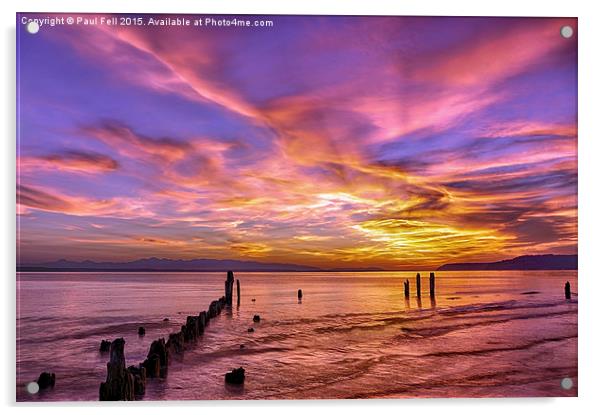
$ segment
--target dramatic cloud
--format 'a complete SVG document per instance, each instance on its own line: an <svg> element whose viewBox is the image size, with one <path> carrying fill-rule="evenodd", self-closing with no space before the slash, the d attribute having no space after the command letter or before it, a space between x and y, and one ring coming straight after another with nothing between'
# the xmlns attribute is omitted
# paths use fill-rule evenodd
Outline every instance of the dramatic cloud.
<svg viewBox="0 0 602 415"><path fill-rule="evenodd" d="M577 252L576 39L562 39L558 30L564 24L577 25L573 19L326 17L279 16L272 28L125 27L63 26L43 31L36 37L20 37L20 141L18 198L24 261L69 257L75 259L132 259L143 256L235 258L298 263L327 267L374 266L400 269L436 265L450 261L493 260L520 254ZM59 239L55 253L48 247ZM44 74L34 69L44 62Z"/></svg>

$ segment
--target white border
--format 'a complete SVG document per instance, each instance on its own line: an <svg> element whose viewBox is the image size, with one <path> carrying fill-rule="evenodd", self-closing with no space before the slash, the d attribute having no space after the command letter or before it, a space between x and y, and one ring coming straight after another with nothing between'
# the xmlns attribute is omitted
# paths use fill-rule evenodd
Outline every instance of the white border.
<svg viewBox="0 0 602 415"><path fill-rule="evenodd" d="M1 402L11 412L19 410L32 414L42 412L52 414L91 412L100 414L139 411L155 414L177 411L231 411L253 414L281 413L285 410L288 415L341 410L353 413L362 413L373 408L379 411L406 411L423 414L482 414L486 411L488 415L542 411L546 414L588 413L600 408L601 337L596 295L601 292L602 273L594 262L600 250L596 236L601 235L601 190L599 169L601 153L600 105L596 100L601 94L602 61L600 56L602 33L602 18L595 1L547 1L505 0L496 2L463 0L397 0L334 0L306 1L226 0L212 1L166 0L161 1L125 0L22 0L16 5L4 0L0 2L3 40L1 44L2 78L2 127L4 131L1 169L2 211L0 227L3 235L0 257L3 272L1 277L4 284L2 307L2 373L0 377ZM104 12L274 14L416 15L515 16L566 16L579 18L579 287L579 398L549 399L451 399L336 401L155 402L138 404L134 407L65 404L44 406L15 404L15 280L14 275L15 253L15 16L16 11L45 12Z"/></svg>

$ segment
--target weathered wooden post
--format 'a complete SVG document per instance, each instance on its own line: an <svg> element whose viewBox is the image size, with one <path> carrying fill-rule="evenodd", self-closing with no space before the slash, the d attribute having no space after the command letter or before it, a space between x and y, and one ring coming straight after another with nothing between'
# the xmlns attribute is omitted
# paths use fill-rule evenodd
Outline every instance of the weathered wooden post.
<svg viewBox="0 0 602 415"><path fill-rule="evenodd" d="M158 377L165 378L167 375L169 359L168 352L164 338L161 338L152 342L146 359L142 364L146 369L146 376L153 378ZM186 331L186 326L182 326L182 330Z"/></svg>
<svg viewBox="0 0 602 415"><path fill-rule="evenodd" d="M232 305L233 286L234 282L234 276L232 271L228 271L227 274L227 278L225 282L225 300L227 305Z"/></svg>
<svg viewBox="0 0 602 415"><path fill-rule="evenodd" d="M173 356L176 354L181 354L184 350L184 333L181 331L170 333L167 341L165 346L167 351L168 356ZM155 366L153 369L155 376L153 377L158 377L160 374L160 362L158 371ZM154 363L156 365L159 360ZM148 367L147 372L148 374Z"/></svg>
<svg viewBox="0 0 602 415"><path fill-rule="evenodd" d="M184 340L187 342L194 341L198 338L199 334L198 323L198 316L187 316L186 325L182 326L182 330L184 334Z"/></svg>
<svg viewBox="0 0 602 415"><path fill-rule="evenodd" d="M435 274L434 272L430 272L429 283L430 296L433 297L435 296Z"/></svg>
<svg viewBox="0 0 602 415"><path fill-rule="evenodd" d="M404 295L407 300L410 296L410 285L409 280L406 279L405 283L404 281Z"/></svg>
<svg viewBox="0 0 602 415"><path fill-rule="evenodd" d="M421 278L420 273L417 273L416 276L416 287L417 297L421 298Z"/></svg>
<svg viewBox="0 0 602 415"><path fill-rule="evenodd" d="M240 282L237 278L236 282L237 290L237 306L240 306L240 298L241 300L240 291Z"/></svg>
<svg viewBox="0 0 602 415"><path fill-rule="evenodd" d="M301 300L303 296L302 289L298 289L298 300Z"/></svg>
<svg viewBox="0 0 602 415"><path fill-rule="evenodd" d="M145 394L146 382L146 368L141 365L136 366L129 366L127 370L133 377L134 381L134 394L139 396Z"/></svg>
<svg viewBox="0 0 602 415"><path fill-rule="evenodd" d="M134 377L126 368L124 349L125 342L123 338L118 338L111 343L110 352L110 359L107 365L107 374L106 381L100 384L99 393L99 400L104 401L134 401Z"/></svg>
<svg viewBox="0 0 602 415"><path fill-rule="evenodd" d="M564 290L565 294L565 299L571 299L570 283L567 281L565 284Z"/></svg>

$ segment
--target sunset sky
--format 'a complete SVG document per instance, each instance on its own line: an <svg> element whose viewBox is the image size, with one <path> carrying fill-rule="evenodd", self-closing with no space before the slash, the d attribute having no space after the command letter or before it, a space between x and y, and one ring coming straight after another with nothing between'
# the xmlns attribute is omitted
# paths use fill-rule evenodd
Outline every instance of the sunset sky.
<svg viewBox="0 0 602 415"><path fill-rule="evenodd" d="M560 37L560 27L569 23L577 33L577 19L491 18L260 16L274 21L273 28L45 26L33 36L18 22L18 167L17 189L20 263L66 260L122 261L146 257L242 259L333 267L372 266L393 269L434 266L448 262L497 260L524 254L577 253L577 40Z"/></svg>

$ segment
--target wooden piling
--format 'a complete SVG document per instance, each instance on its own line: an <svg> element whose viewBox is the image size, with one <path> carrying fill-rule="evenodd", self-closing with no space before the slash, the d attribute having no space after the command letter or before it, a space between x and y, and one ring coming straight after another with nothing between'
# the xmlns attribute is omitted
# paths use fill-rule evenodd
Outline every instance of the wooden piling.
<svg viewBox="0 0 602 415"><path fill-rule="evenodd" d="M107 365L107 376L105 382L102 382L99 389L99 401L134 401L134 376L126 368L126 364L124 352L125 341L122 337L113 341L110 348L110 359Z"/></svg>
<svg viewBox="0 0 602 415"><path fill-rule="evenodd" d="M565 284L564 289L565 295L565 299L569 300L570 299L571 299L570 283L567 281Z"/></svg>
<svg viewBox="0 0 602 415"><path fill-rule="evenodd" d="M303 296L302 289L298 289L298 299L301 300Z"/></svg>
<svg viewBox="0 0 602 415"><path fill-rule="evenodd" d="M166 343L164 338L159 338L151 343L147 357L147 359L141 364L146 368L147 376L152 378L157 377L165 378L167 375L169 360L168 350L166 347ZM181 327L184 329L185 326Z"/></svg>
<svg viewBox="0 0 602 415"><path fill-rule="evenodd" d="M407 300L410 296L410 284L409 280L406 280L404 283L404 295Z"/></svg>
<svg viewBox="0 0 602 415"><path fill-rule="evenodd" d="M228 271L227 274L227 278L225 282L225 300L227 305L232 305L233 288L234 280L234 276L232 271Z"/></svg>
<svg viewBox="0 0 602 415"><path fill-rule="evenodd" d="M416 289L417 297L421 298L421 278L420 273L417 273L416 276Z"/></svg>
<svg viewBox="0 0 602 415"><path fill-rule="evenodd" d="M236 282L237 290L237 306L240 306L240 298L241 300L240 291L240 282L237 278Z"/></svg>
<svg viewBox="0 0 602 415"><path fill-rule="evenodd" d="M435 296L435 274L434 272L430 272L429 282L429 286L430 296L433 297Z"/></svg>
<svg viewBox="0 0 602 415"><path fill-rule="evenodd" d="M218 316L227 303L226 295L211 302L208 311L201 311L198 316L187 316L186 324L181 326L181 331L170 333L167 342L162 338L152 342L146 359L137 366L125 367L124 347L125 341L121 338L112 342L104 341L101 345L101 351L108 347L110 354L110 360L107 364L107 380L101 383L99 393L99 400L134 400L134 396L145 394L146 378L166 378L168 370L168 366L171 362L169 356L185 352L185 344L190 344L197 340L204 331L210 320ZM234 276L232 271L228 271L225 289L231 305L232 300ZM237 279L237 290L238 302L240 302L240 283ZM260 318L257 314L253 320L259 322Z"/></svg>

